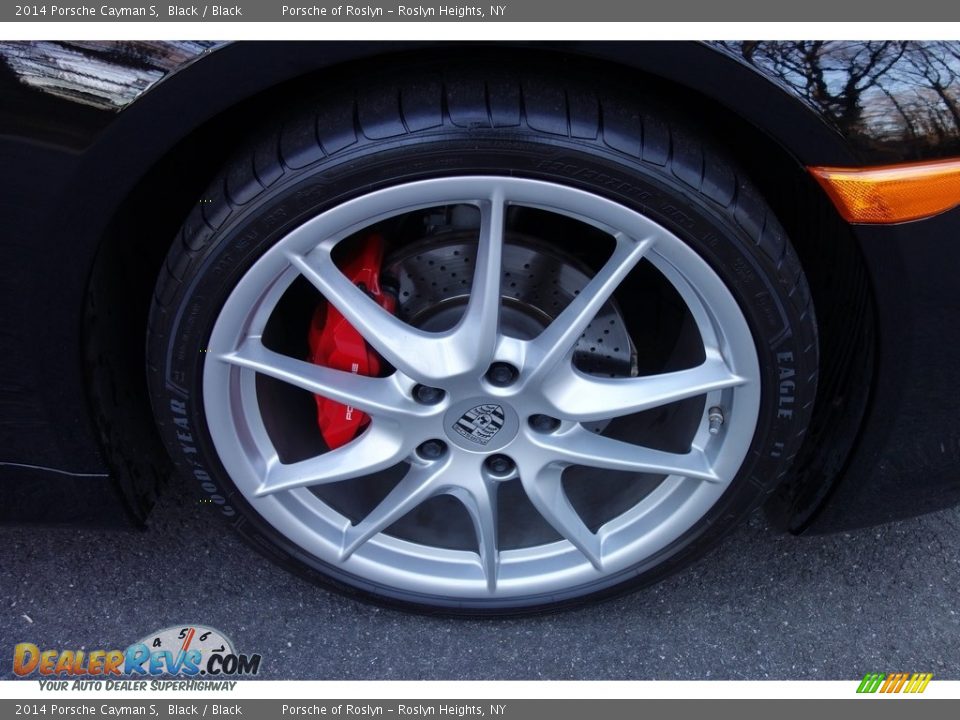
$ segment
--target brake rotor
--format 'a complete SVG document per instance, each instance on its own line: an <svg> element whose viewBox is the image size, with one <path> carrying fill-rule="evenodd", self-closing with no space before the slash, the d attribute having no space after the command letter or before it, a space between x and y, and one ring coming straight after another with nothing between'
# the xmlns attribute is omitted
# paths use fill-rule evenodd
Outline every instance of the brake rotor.
<svg viewBox="0 0 960 720"><path fill-rule="evenodd" d="M476 233L455 233L443 240L433 237L407 245L389 257L384 265L384 275L391 277L398 287L396 314L407 323L428 331L441 331L453 327L462 315L471 290L477 247ZM545 243L508 232L503 248L501 287L502 301L500 323L502 332L522 340L536 337L580 293L590 280L589 271L582 264ZM628 377L637 375L636 351L616 302L612 299L605 303L578 341L573 356L574 365L584 373L614 377Z"/></svg>

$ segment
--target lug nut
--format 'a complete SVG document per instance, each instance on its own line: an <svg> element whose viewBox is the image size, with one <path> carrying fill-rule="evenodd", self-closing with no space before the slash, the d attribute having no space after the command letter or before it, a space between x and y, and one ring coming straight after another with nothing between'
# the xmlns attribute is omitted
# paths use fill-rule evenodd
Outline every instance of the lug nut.
<svg viewBox="0 0 960 720"><path fill-rule="evenodd" d="M486 375L487 381L494 386L503 387L510 385L515 381L518 375L517 369L508 363L502 363L498 362L491 365Z"/></svg>
<svg viewBox="0 0 960 720"><path fill-rule="evenodd" d="M440 458L444 453L446 448L444 441L434 439L426 441L419 446L417 450L418 454L424 459L433 460Z"/></svg>
<svg viewBox="0 0 960 720"><path fill-rule="evenodd" d="M416 401L422 404L429 405L433 405L439 403L443 398L445 393L443 389L417 384L413 391L413 395Z"/></svg>
<svg viewBox="0 0 960 720"><path fill-rule="evenodd" d="M500 476L504 476L510 473L514 469L514 464L511 458L501 454L491 456L486 459L485 463L489 471L495 475Z"/></svg>
<svg viewBox="0 0 960 720"><path fill-rule="evenodd" d="M550 416L542 414L535 414L529 418L529 421L531 428L538 432L547 433L552 432L558 428L560 424L560 420Z"/></svg>

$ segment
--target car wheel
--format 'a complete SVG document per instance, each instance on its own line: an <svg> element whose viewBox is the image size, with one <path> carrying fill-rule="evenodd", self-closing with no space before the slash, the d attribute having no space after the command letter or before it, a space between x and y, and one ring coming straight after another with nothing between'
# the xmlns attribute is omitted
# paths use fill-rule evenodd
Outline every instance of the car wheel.
<svg viewBox="0 0 960 720"><path fill-rule="evenodd" d="M440 76L424 71L371 86L331 90L265 130L220 175L184 225L157 285L148 341L151 393L160 430L174 460L254 544L281 562L339 591L409 607L449 612L500 613L562 607L652 582L699 557L779 484L802 440L814 398L817 363L816 325L805 277L785 234L755 189L723 152L640 91L586 78L451 69Z"/></svg>

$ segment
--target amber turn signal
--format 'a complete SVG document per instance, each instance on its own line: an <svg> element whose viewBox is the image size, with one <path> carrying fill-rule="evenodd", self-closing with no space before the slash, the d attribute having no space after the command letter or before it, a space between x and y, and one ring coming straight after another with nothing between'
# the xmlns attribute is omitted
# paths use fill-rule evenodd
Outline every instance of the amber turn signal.
<svg viewBox="0 0 960 720"><path fill-rule="evenodd" d="M894 223L930 217L960 205L960 158L918 163L861 168L809 167L809 171L824 189L844 218L851 223Z"/></svg>

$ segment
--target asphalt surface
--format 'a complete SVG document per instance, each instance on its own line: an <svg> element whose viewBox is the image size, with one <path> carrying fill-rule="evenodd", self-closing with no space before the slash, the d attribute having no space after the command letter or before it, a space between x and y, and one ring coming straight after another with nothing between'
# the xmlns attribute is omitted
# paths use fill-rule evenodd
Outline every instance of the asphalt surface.
<svg viewBox="0 0 960 720"><path fill-rule="evenodd" d="M713 554L658 586L582 610L531 618L482 621L428 618L381 609L333 595L287 573L255 553L228 531L210 507L199 504L188 488L174 487L161 501L146 532L0 527L0 678L12 679L12 645L29 640L44 648L122 648L156 629L196 622L222 630L243 653L262 653L261 678L279 679L854 679L867 672L928 671L939 679L960 679L960 508L873 529L823 537L796 538L773 533L758 512Z"/></svg>

